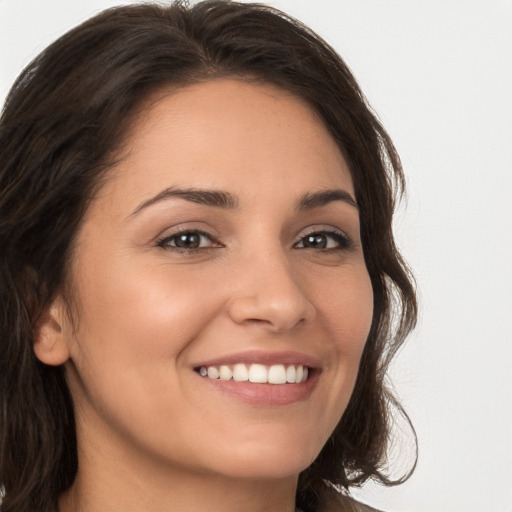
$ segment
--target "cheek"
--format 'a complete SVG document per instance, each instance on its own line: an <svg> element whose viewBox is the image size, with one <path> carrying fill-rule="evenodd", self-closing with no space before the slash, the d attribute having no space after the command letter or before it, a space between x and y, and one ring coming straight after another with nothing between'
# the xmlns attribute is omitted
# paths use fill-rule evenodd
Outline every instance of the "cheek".
<svg viewBox="0 0 512 512"><path fill-rule="evenodd" d="M205 293L200 280L192 280L179 272L171 273L162 268L140 270L129 272L105 272L104 275L82 280L81 309L84 313L81 319L80 328L86 338L92 343L106 349L110 347L118 352L133 350L138 355L148 355L154 351L164 351L170 356L180 352L183 347L201 327L202 323L213 313L214 307L212 297Z"/></svg>
<svg viewBox="0 0 512 512"><path fill-rule="evenodd" d="M358 357L363 349L371 326L373 315L373 292L370 278L365 268L361 266L343 274L339 279L331 279L327 289L318 298L318 302L323 305L317 309L322 316L322 321L331 332L333 339L339 350L348 355Z"/></svg>
<svg viewBox="0 0 512 512"><path fill-rule="evenodd" d="M77 406L87 418L93 410L109 423L125 431L127 424L143 433L149 426L141 420L133 420L134 416L152 418L157 422L169 424L170 416L180 410L181 405L179 390L183 388L180 376L187 350L215 314L218 303L214 295L205 293L203 278L192 279L183 272L174 272L162 265L128 270L121 265L109 267L105 264L100 271L80 276L80 315L77 333L72 344L71 356L74 363L69 374L71 390ZM169 402L171 396L174 400L172 410L161 405Z"/></svg>
<svg viewBox="0 0 512 512"><path fill-rule="evenodd" d="M204 293L203 279L192 279L183 272L171 272L170 268L162 265L126 268L121 265L109 266L105 264L97 271L77 276L80 286L78 331L71 349L71 356L77 373L74 387L80 395L90 396L83 403L91 402L105 411L107 407L115 409L114 416L124 416L118 408L131 407L122 397L128 393L131 397L132 404L145 404L148 415L151 404L147 397L167 397L181 385L176 370L185 363L183 355L216 311L217 303L214 296Z"/></svg>
<svg viewBox="0 0 512 512"><path fill-rule="evenodd" d="M364 266L344 274L340 279L330 285L328 291L322 294L321 302L322 306L317 309L320 315L319 322L326 329L328 338L331 342L330 347L330 354L326 371L331 377L334 392L331 396L333 410L337 410L341 416L349 400L353 390L359 369L360 361L372 323L373 313L373 291L369 276ZM338 416L332 424L333 429L339 418Z"/></svg>

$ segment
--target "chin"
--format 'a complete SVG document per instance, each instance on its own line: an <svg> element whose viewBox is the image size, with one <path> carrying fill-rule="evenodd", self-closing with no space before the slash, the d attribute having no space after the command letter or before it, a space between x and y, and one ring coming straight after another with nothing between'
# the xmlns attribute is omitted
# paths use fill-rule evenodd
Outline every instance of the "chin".
<svg viewBox="0 0 512 512"><path fill-rule="evenodd" d="M224 457L222 473L226 473L226 467L230 475L235 478L260 479L264 480L271 479L283 479L296 476L312 464L320 451L321 447L314 448L307 441L287 443L278 446L270 442L264 445L254 446L241 445L230 457Z"/></svg>

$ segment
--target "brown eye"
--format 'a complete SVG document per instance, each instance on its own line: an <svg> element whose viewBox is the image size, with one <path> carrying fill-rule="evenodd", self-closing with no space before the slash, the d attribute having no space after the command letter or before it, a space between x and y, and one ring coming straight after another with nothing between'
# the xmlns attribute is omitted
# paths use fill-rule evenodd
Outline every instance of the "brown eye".
<svg viewBox="0 0 512 512"><path fill-rule="evenodd" d="M320 249L324 249L327 247L328 241L326 236L322 234L312 234L314 235L309 235L302 240L303 246L306 247Z"/></svg>
<svg viewBox="0 0 512 512"><path fill-rule="evenodd" d="M299 242L294 246L297 248L302 248L322 250L340 250L349 248L351 244L350 239L344 235L338 232L323 231L311 233L301 238Z"/></svg>
<svg viewBox="0 0 512 512"><path fill-rule="evenodd" d="M218 245L212 238L211 236L204 232L198 231L182 231L168 236L158 241L157 246L168 249L178 249L184 251L191 251L210 248Z"/></svg>
<svg viewBox="0 0 512 512"><path fill-rule="evenodd" d="M200 247L201 241L201 235L194 233L184 233L186 234L181 234L174 237L174 242L176 247L190 249L195 249Z"/></svg>

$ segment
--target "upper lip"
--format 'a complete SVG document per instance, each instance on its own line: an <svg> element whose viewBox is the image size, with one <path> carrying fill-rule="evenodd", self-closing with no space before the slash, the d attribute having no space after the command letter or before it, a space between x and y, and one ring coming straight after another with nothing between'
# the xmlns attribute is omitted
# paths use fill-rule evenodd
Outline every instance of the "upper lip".
<svg viewBox="0 0 512 512"><path fill-rule="evenodd" d="M194 365L195 368L213 366L228 365L232 365L240 363L251 364L261 364L270 366L278 364L291 365L299 365L306 366L310 368L320 368L321 364L319 359L311 355L293 351L282 351L278 352L270 351L250 350L252 351L246 351L228 354L203 361L201 361Z"/></svg>

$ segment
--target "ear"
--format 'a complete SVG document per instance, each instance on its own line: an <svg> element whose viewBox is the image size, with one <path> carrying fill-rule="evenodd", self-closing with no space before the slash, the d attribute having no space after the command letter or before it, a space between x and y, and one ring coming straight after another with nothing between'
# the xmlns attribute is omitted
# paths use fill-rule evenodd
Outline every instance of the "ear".
<svg viewBox="0 0 512 512"><path fill-rule="evenodd" d="M34 351L37 358L45 364L55 366L63 364L70 358L67 335L69 331L69 322L62 298L59 296L41 316L36 326L34 334Z"/></svg>

